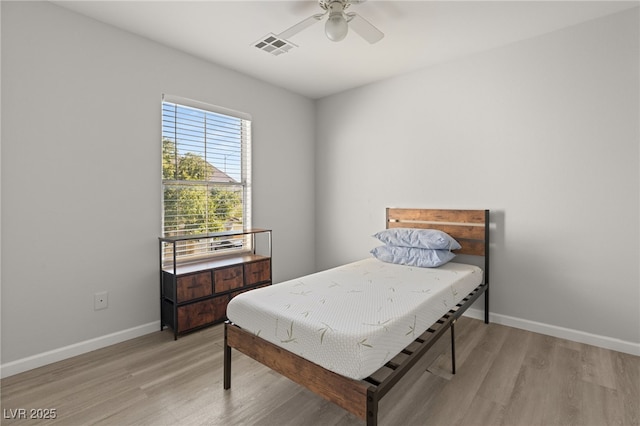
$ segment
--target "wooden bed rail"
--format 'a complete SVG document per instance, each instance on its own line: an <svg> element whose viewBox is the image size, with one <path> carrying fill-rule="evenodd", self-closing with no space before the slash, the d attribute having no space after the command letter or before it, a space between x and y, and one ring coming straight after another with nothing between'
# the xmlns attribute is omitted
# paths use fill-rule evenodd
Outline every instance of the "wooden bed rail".
<svg viewBox="0 0 640 426"><path fill-rule="evenodd" d="M366 419L367 396L369 388L376 388L366 382L354 380L330 371L282 348L258 337L228 322L225 324L224 383L224 389L229 389L231 385L231 347L239 351L297 383L363 419Z"/></svg>

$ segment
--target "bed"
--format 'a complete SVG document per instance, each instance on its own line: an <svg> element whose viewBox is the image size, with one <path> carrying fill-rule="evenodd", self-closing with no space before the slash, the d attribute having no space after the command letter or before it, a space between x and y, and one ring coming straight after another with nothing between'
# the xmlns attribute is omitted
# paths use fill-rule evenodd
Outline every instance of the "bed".
<svg viewBox="0 0 640 426"><path fill-rule="evenodd" d="M445 232L457 241L460 247L454 253L483 257L482 268L461 263L458 258L435 268L400 265L369 258L240 295L229 302L224 340L224 390L231 387L231 348L235 349L256 360L366 421L367 425L377 425L378 402L427 352L447 330L451 331L452 370L455 374L455 349L454 326L457 318L484 293L486 324L489 320L489 210L448 210L387 208L386 213L386 230L433 229Z"/></svg>

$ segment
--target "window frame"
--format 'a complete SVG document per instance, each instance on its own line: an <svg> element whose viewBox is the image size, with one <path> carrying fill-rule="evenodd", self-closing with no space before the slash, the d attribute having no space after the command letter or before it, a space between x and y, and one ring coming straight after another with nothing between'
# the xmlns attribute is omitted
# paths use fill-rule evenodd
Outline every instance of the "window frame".
<svg viewBox="0 0 640 426"><path fill-rule="evenodd" d="M161 234L163 238L172 237L193 237L194 242L190 243L185 242L181 250L176 249L176 262L185 263L218 256L241 253L252 250L252 239L245 236L240 239L237 235L238 231L243 231L252 228L252 205L251 152L252 139L251 132L251 115L226 108L176 96L163 94L161 106ZM239 120L240 126L237 136L240 140L239 152L240 156L240 180L238 181L226 174L226 169L223 173L235 182L218 182L206 177L202 180L189 180L165 179L164 173L165 139L165 104L173 104L176 109L182 107L197 110L205 115L209 113ZM232 188L240 191L242 207L242 228L190 234L188 228L181 236L177 230L167 231L165 221L166 208L165 192L168 187L185 188L189 186L205 186L204 192L206 197L210 196L212 188ZM201 146L196 145L196 150L204 150L206 146L208 128L204 127L200 136L205 139ZM176 155L180 155L180 137L176 135L172 139ZM163 262L173 261L173 249L163 252ZM201 157L207 165L212 167L215 173L222 170L206 159L206 155ZM174 120L175 132L178 132L178 123ZM229 234L235 234L234 238L229 238ZM205 229L210 225L204 223Z"/></svg>

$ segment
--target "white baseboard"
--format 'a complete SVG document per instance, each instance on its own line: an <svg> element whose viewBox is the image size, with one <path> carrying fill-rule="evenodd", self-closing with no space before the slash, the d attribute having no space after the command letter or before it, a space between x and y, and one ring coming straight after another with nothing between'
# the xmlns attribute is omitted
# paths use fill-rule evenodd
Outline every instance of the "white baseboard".
<svg viewBox="0 0 640 426"><path fill-rule="evenodd" d="M489 318L490 322L516 328L577 342L625 353L633 355L640 356L640 344L588 333L580 331L556 326L522 319L499 314L490 313ZM480 309L470 308L463 315L471 318L484 320L484 311Z"/></svg>
<svg viewBox="0 0 640 426"><path fill-rule="evenodd" d="M117 332L56 349L46 352L0 365L0 377L3 378L46 365L118 343L160 330L160 320L150 323Z"/></svg>

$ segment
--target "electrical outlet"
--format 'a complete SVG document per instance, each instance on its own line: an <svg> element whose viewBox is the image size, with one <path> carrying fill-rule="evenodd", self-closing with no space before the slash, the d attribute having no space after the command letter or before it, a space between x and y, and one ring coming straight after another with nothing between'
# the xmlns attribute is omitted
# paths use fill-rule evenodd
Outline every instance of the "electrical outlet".
<svg viewBox="0 0 640 426"><path fill-rule="evenodd" d="M95 293L94 298L94 310L99 310L106 309L108 306L108 292L104 291L104 292Z"/></svg>

